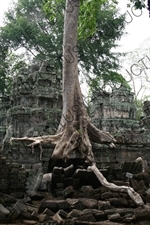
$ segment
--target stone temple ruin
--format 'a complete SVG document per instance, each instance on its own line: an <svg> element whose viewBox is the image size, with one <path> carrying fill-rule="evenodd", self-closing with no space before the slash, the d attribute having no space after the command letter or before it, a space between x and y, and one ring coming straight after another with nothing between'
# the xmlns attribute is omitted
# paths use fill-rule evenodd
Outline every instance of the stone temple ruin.
<svg viewBox="0 0 150 225"><path fill-rule="evenodd" d="M36 146L34 154L28 144L22 142L9 144L10 137L36 136L55 133L60 119L62 107L61 86L61 73L56 72L54 68L47 63L43 63L40 65L32 65L28 69L23 68L15 78L14 81L11 95L6 97L1 95L0 102L0 142L2 148L0 158L0 223L11 224L20 224L37 224L52 225L50 224L79 225L84 225L88 224L93 225L112 225L129 224L148 225L150 220L150 208L142 209L136 206L126 193L116 193L102 186L92 171L88 171L86 163L80 157L77 152L72 152L68 162L59 161L55 162L50 159L54 146L50 145L43 146L43 150L42 160L40 160L40 149ZM143 107L144 115L139 122L136 119L136 108L134 104L134 93L122 87L121 88L112 90L112 93L100 92L94 92L91 100L90 115L95 125L100 129L110 132L117 140L116 147L112 149L107 143L103 143L99 144L93 143L93 151L97 166L108 181L118 185L132 186L141 196L147 208L150 204L150 171L149 167L150 159L150 127L149 123L150 117L150 101L145 102Z"/></svg>

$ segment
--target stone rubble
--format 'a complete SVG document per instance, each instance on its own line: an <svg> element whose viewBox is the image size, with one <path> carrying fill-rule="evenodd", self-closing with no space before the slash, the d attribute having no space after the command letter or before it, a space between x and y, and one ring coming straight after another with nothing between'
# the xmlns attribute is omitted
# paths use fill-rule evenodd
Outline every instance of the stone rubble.
<svg viewBox="0 0 150 225"><path fill-rule="evenodd" d="M52 184L50 192L44 191L39 191L33 196L29 197L26 195L20 198L14 197L16 195L12 192L6 193L7 191L0 193L0 224L21 224L54 225L108 225L123 225L127 224L148 225L150 220L150 199L149 186L148 186L150 179L150 170L133 174L133 178L128 181L124 180L118 181L114 179L114 183L118 183L126 185L130 185L137 190L137 192L141 194L145 204L145 208L137 207L135 204L126 193L119 193L113 192L102 186L98 181L94 174L85 169L77 168L72 164L64 168L58 166L53 168L52 175ZM15 170L17 167L19 175L19 168L15 163ZM7 167L9 168L9 163L7 163ZM104 171L105 175L106 171Z"/></svg>

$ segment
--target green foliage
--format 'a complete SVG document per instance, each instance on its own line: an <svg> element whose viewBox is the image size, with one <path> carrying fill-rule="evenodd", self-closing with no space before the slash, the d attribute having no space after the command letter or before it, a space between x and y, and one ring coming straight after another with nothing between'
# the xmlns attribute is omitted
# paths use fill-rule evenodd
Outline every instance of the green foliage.
<svg viewBox="0 0 150 225"><path fill-rule="evenodd" d="M78 38L82 40L86 40L88 37L92 36L96 32L97 26L97 19L99 15L102 4L106 1L104 0L88 0L86 1L82 0L81 3L80 7L80 11L78 24Z"/></svg>
<svg viewBox="0 0 150 225"><path fill-rule="evenodd" d="M143 100L141 99L137 99L134 103L136 107L136 120L140 120L140 118L143 114Z"/></svg>
<svg viewBox="0 0 150 225"><path fill-rule="evenodd" d="M24 61L24 55L16 55L8 50L8 47L6 47L1 44L0 47L1 50L0 51L1 52L0 59L0 92L2 96L10 94L12 86L13 78L18 72L20 68L26 65L26 64Z"/></svg>
<svg viewBox="0 0 150 225"><path fill-rule="evenodd" d="M108 86L111 82L125 83L121 75L116 72L119 67L118 59L120 55L119 53L115 53L111 50L116 47L115 41L121 38L125 26L124 15L120 15L116 7L116 1L92 0L88 0L86 1L81 1L79 20L79 38L78 42L79 52L79 56L80 74L84 75L85 79L93 89L102 88L108 84ZM0 35L1 39L9 48L16 49L22 47L34 55L34 61L48 60L57 70L62 69L62 51L63 29L64 18L65 0L55 0L57 1L49 0L18 0L18 2L6 13L4 26L0 28Z"/></svg>
<svg viewBox="0 0 150 225"><path fill-rule="evenodd" d="M139 9L146 8L146 4L144 4L148 1L146 0L129 0L132 4L133 2L134 7L137 9ZM126 5L129 7L132 5L129 3Z"/></svg>

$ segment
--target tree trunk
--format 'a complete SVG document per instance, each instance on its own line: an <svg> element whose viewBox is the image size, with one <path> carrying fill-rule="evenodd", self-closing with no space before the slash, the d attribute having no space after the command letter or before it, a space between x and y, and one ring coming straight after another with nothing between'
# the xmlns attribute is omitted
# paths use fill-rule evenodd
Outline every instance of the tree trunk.
<svg viewBox="0 0 150 225"><path fill-rule="evenodd" d="M109 133L102 131L98 130L94 125L92 125L89 117L87 114L82 95L79 82L78 71L78 57L77 34L78 22L79 6L80 0L66 0L65 16L64 23L63 51L63 108L62 117L59 125L58 130L56 135L49 136L45 136L29 138L25 137L21 138L11 138L11 141L16 140L16 141L20 140L24 141L25 140L31 141L32 151L34 151L34 146L39 145L41 150L40 159L42 158L42 144L52 143L56 145L53 153L51 157L58 159L69 159L69 154L73 149L78 149L82 157L89 161L90 163L94 163L94 157L93 155L91 141L98 142L104 142L102 141L110 142L114 142L115 140Z"/></svg>
<svg viewBox="0 0 150 225"><path fill-rule="evenodd" d="M91 122L89 117L86 111L79 83L78 72L78 57L77 34L78 21L79 7L79 0L66 0L64 27L63 52L63 109L62 116L58 130L57 135L46 135L46 136L27 138L29 137L17 138L11 138L11 143L13 140L20 141L31 141L32 151L34 151L34 146L39 145L41 150L40 159L42 159L42 144L52 143L56 145L51 157L55 159L69 159L69 153L73 150L78 149L81 154L81 157L84 158L94 166L90 168L95 172L101 183L111 189L114 188L121 191L122 189L113 184L110 185L103 176L99 173L97 168L95 166L95 162L92 150L91 140L98 143L105 142L115 142L115 139L109 133L102 131L98 130ZM123 190L128 190L129 196L137 199L137 204L142 205L141 199L128 187Z"/></svg>

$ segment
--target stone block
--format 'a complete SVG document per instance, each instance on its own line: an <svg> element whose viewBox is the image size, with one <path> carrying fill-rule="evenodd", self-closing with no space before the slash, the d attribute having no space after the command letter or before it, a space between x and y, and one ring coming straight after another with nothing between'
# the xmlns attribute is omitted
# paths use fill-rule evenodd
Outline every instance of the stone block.
<svg viewBox="0 0 150 225"><path fill-rule="evenodd" d="M73 187L75 190L79 189L80 185L80 180L78 178L74 178L73 181Z"/></svg>
<svg viewBox="0 0 150 225"><path fill-rule="evenodd" d="M96 210L94 210L93 214L96 220L97 221L106 220L107 218L107 216L104 211L98 210L94 211Z"/></svg>
<svg viewBox="0 0 150 225"><path fill-rule="evenodd" d="M48 200L44 201L41 201L38 209L38 213L41 213L47 208L53 212L55 213L56 212L60 209L68 210L69 208L69 203L68 205L67 201L63 200Z"/></svg>
<svg viewBox="0 0 150 225"><path fill-rule="evenodd" d="M64 175L62 174L57 175L53 174L52 175L52 184L55 186L56 183L60 183L64 182Z"/></svg>
<svg viewBox="0 0 150 225"><path fill-rule="evenodd" d="M82 215L82 211L81 210L73 209L70 213L69 211L67 218L80 217Z"/></svg>
<svg viewBox="0 0 150 225"><path fill-rule="evenodd" d="M46 208L43 212L43 214L46 214L50 216L50 217L54 216L54 214L50 209Z"/></svg>
<svg viewBox="0 0 150 225"><path fill-rule="evenodd" d="M21 212L28 210L27 209L26 205L20 200L19 199L13 207L10 213L10 217L11 219L15 219L19 216Z"/></svg>
<svg viewBox="0 0 150 225"><path fill-rule="evenodd" d="M68 203L69 207L70 210L77 209L77 210L81 210L81 211L85 209L86 207L87 206L83 205L83 203L78 199L67 198L66 201Z"/></svg>
<svg viewBox="0 0 150 225"><path fill-rule="evenodd" d="M57 213L62 217L60 218L66 219L68 214L67 213L67 212L62 209L60 209Z"/></svg>
<svg viewBox="0 0 150 225"><path fill-rule="evenodd" d="M108 215L108 219L113 222L120 222L121 221L121 217L119 213L114 213L116 214L112 214Z"/></svg>
<svg viewBox="0 0 150 225"><path fill-rule="evenodd" d="M111 208L110 202L108 201L103 201L99 200L98 203L98 209L101 210L106 210Z"/></svg>
<svg viewBox="0 0 150 225"><path fill-rule="evenodd" d="M74 190L72 186L69 186L67 187L62 191L64 199L69 198L73 196Z"/></svg>
<svg viewBox="0 0 150 225"><path fill-rule="evenodd" d="M64 169L64 174L65 178L72 177L74 172L74 167L71 163L71 165L65 168Z"/></svg>
<svg viewBox="0 0 150 225"><path fill-rule="evenodd" d="M11 212L1 204L0 205L0 211L3 215L7 215Z"/></svg>
<svg viewBox="0 0 150 225"><path fill-rule="evenodd" d="M150 219L150 208L148 209L144 209L138 208L134 210L135 218L137 221L143 220L147 220Z"/></svg>
<svg viewBox="0 0 150 225"><path fill-rule="evenodd" d="M90 214L86 214L79 217L78 220L82 221L95 222L96 222L96 220L92 213L88 213Z"/></svg>
<svg viewBox="0 0 150 225"><path fill-rule="evenodd" d="M64 186L66 187L74 185L73 184L73 178L71 177L69 178L65 178L64 181Z"/></svg>
<svg viewBox="0 0 150 225"><path fill-rule="evenodd" d="M97 209L98 207L98 201L94 199L82 198L80 198L80 200L84 207L85 205L85 208L92 209Z"/></svg>
<svg viewBox="0 0 150 225"><path fill-rule="evenodd" d="M61 216L57 213L53 216L53 220L57 222L59 225L63 225L65 223Z"/></svg>

